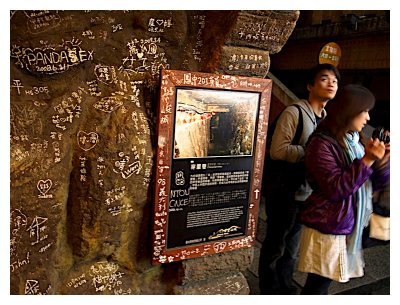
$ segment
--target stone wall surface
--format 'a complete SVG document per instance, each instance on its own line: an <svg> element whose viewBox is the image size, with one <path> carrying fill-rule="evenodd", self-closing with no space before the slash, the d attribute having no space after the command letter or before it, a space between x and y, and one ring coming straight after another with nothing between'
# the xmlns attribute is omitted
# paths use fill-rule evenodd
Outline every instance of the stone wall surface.
<svg viewBox="0 0 400 305"><path fill-rule="evenodd" d="M252 262L252 250L248 249L166 265L151 266L151 225L154 153L156 146L156 124L160 70L165 69L185 70L265 77L269 68L269 53L277 52L286 42L295 25L298 15L297 11L84 11L12 11L10 22L11 35L10 52L10 179L10 294L248 294L249 289L241 272ZM245 30L260 39L250 38Z"/></svg>

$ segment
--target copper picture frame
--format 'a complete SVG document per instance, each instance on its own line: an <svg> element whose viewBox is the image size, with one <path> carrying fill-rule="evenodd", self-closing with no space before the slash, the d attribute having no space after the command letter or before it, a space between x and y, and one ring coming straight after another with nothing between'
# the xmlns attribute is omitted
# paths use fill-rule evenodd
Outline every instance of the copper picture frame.
<svg viewBox="0 0 400 305"><path fill-rule="evenodd" d="M249 247L255 243L266 138L272 86L272 81L268 79L174 70L162 70L158 119L158 143L156 160L155 191L153 210L152 253L152 264L167 263Z"/></svg>

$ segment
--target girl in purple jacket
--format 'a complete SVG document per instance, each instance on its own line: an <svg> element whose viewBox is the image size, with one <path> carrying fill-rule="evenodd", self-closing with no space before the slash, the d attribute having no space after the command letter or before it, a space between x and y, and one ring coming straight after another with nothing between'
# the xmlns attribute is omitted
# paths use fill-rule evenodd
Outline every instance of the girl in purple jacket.
<svg viewBox="0 0 400 305"><path fill-rule="evenodd" d="M368 111L374 107L375 99L371 92L364 87L357 85L347 85L340 90L335 99L328 104L327 111L327 118L322 121L310 138L307 144L305 154L305 163L307 171L307 179L313 191L306 201L300 215L300 220L304 226L301 238L298 270L309 274L301 294L328 294L328 289L331 281L346 282L351 278L364 276L364 262L362 250L362 236L363 230L368 224L372 209L372 192L383 187L389 176L390 143L386 145L377 139L371 139L363 146L360 142L360 132L370 119Z"/></svg>

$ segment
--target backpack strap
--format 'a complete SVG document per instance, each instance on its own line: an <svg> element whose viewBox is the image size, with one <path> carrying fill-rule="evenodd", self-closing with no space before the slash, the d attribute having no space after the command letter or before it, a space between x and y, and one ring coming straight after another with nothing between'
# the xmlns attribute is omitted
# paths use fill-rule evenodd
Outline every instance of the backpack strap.
<svg viewBox="0 0 400 305"><path fill-rule="evenodd" d="M298 104L291 105L294 106L298 109L299 113L299 118L298 123L296 129L295 135L293 139L291 144L294 145L298 145L300 141L300 139L303 129L303 114L301 108Z"/></svg>
<svg viewBox="0 0 400 305"><path fill-rule="evenodd" d="M295 134L293 139L291 143L293 145L298 145L303 129L303 113L300 106L298 104L288 105L287 107L293 106L297 108L299 112L299 119L297 125ZM272 137L274 133L276 128L277 122L283 111L274 119L274 120L268 127L266 142L266 152L269 152L271 145L272 141Z"/></svg>

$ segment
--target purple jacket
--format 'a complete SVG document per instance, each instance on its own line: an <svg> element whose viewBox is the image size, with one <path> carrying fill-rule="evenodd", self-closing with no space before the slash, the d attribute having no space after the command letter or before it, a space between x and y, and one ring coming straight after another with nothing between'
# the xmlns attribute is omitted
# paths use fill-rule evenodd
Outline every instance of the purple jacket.
<svg viewBox="0 0 400 305"><path fill-rule="evenodd" d="M357 159L350 163L346 157L344 152L335 139L325 134L319 132L312 135L305 151L305 162L307 173L307 179L313 190L312 194L308 197L300 214L300 222L325 234L334 234L347 235L352 233L354 227L356 206L353 199L353 195L364 182L369 178L371 178L374 190L382 189L389 177L389 165L382 170L375 171L370 167L366 166L361 160Z"/></svg>

